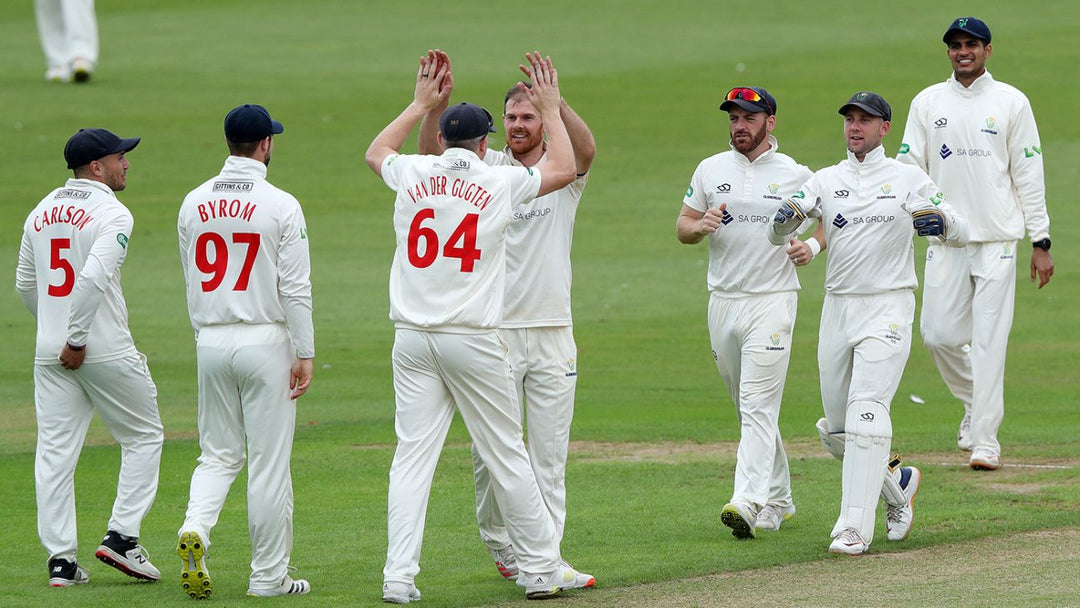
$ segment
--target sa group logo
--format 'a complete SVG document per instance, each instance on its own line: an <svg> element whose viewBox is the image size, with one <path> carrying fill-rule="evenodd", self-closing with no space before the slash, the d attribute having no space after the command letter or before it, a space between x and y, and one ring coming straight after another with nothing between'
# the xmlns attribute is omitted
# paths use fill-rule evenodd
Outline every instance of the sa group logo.
<svg viewBox="0 0 1080 608"><path fill-rule="evenodd" d="M948 145L943 144L940 149L939 154L943 160L946 159L953 154L951 150L946 146Z"/></svg>
<svg viewBox="0 0 1080 608"><path fill-rule="evenodd" d="M838 213L835 217L832 223L835 227L842 229L848 224L848 220Z"/></svg>
<svg viewBox="0 0 1080 608"><path fill-rule="evenodd" d="M734 217L729 213L727 209L725 209L722 215L721 223L726 225L734 221Z"/></svg>

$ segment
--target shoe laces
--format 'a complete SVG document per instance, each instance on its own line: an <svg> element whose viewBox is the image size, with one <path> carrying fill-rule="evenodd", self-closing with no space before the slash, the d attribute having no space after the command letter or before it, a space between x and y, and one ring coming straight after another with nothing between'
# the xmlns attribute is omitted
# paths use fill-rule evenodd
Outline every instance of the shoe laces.
<svg viewBox="0 0 1080 608"><path fill-rule="evenodd" d="M864 542L859 532L852 528L846 528L837 535L836 539L846 544L850 545Z"/></svg>
<svg viewBox="0 0 1080 608"><path fill-rule="evenodd" d="M768 504L762 508L758 515L758 519L763 519L771 521L774 520L779 520L781 516L780 508L774 505Z"/></svg>

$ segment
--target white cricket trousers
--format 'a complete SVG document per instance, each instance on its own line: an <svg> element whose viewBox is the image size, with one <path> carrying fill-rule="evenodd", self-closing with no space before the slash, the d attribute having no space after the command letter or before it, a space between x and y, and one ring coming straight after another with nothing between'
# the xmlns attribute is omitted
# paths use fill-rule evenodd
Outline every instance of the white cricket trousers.
<svg viewBox="0 0 1080 608"><path fill-rule="evenodd" d="M1016 241L969 243L964 249L933 245L927 251L923 307L920 319L921 334L944 380L954 397L962 401L971 415L971 439L973 448L987 448L1001 452L997 434L1004 417L1004 382L1006 351L1014 314L1016 275Z"/></svg>
<svg viewBox="0 0 1080 608"><path fill-rule="evenodd" d="M712 291L708 307L708 324L712 349L717 368L735 405L740 434L731 502L752 505L756 512L769 503L784 508L792 505L789 467L778 424L791 347L791 336L797 314L797 291L766 294L729 294Z"/></svg>
<svg viewBox="0 0 1080 608"><path fill-rule="evenodd" d="M383 581L412 583L418 573L427 504L435 470L456 406L475 446L492 477L496 501L501 507L521 572L529 574L547 574L559 568L560 556L554 526L543 502L523 440L519 408L503 342L496 331L477 334L452 334L397 328L392 357L396 407L395 426L398 442L389 475L388 510L388 548Z"/></svg>
<svg viewBox="0 0 1080 608"><path fill-rule="evenodd" d="M94 0L35 0L36 20L39 32L39 38L49 68L67 66L76 58L82 58L97 66L99 50L98 31L94 7Z"/></svg>
<svg viewBox="0 0 1080 608"><path fill-rule="evenodd" d="M508 357L518 399L517 420L522 423L521 406L525 409L525 428L529 458L546 508L555 526L557 546L561 545L566 519L566 493L565 478L571 425L573 417L577 376L577 352L572 326L500 329L499 334L509 347ZM474 444L473 449L477 517L481 537L488 548L500 549L511 543L495 494L490 474Z"/></svg>
<svg viewBox="0 0 1080 608"><path fill-rule="evenodd" d="M846 438L843 465L841 512L833 532L834 536L847 527L857 529L868 544L873 540L875 516L892 440L890 408L909 356L915 301L912 291L902 290L882 294L840 296L827 293L824 300L819 333L818 360L823 409L830 433L845 432Z"/></svg>
<svg viewBox="0 0 1080 608"><path fill-rule="evenodd" d="M201 454L191 479L190 496L184 523L178 533L190 530L198 533L208 548L211 544L210 533L217 522L231 485L245 464L245 450L248 468L247 497L249 534L252 547L250 589L276 588L287 574L293 540L293 495L290 460L295 427L296 401L289 399L291 366L295 358L288 331L282 324L231 324L202 327L197 338L198 390L198 425Z"/></svg>
<svg viewBox="0 0 1080 608"><path fill-rule="evenodd" d="M154 502L158 485L163 431L156 400L157 392L142 353L133 353L120 359L96 363L85 363L77 370L66 370L60 364L35 365L35 404L38 432L35 459L35 477L39 536L50 557L76 561L77 543L74 473L94 410L98 411L109 432L121 446L121 460L116 497L107 529L139 538L141 523Z"/></svg>

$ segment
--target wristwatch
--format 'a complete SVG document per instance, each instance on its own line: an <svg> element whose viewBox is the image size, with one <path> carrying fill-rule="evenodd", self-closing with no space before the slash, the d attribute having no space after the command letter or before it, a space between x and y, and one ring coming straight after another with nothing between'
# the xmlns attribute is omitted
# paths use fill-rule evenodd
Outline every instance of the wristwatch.
<svg viewBox="0 0 1080 608"><path fill-rule="evenodd" d="M1048 252L1051 247L1051 241L1049 238L1045 238L1038 241L1032 241L1033 248L1038 248Z"/></svg>

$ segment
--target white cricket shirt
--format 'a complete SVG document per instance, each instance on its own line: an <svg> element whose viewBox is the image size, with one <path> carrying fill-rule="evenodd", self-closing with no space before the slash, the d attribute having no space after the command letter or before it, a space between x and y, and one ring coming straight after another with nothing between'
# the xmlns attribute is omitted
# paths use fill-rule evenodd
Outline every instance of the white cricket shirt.
<svg viewBox="0 0 1080 608"><path fill-rule="evenodd" d="M918 285L914 263L913 227L910 213L920 209L937 208L946 218L946 245L961 246L967 243L967 225L952 209L931 179L917 168L886 157L882 145L867 154L861 163L849 150L847 161L817 171L789 200L809 215L822 218L827 243L826 292L839 295L868 295L900 290L914 290Z"/></svg>
<svg viewBox="0 0 1080 608"><path fill-rule="evenodd" d="M798 290L800 286L795 267L786 256L786 247L777 247L767 241L766 232L781 203L812 175L812 170L778 151L778 141L769 135L770 148L751 163L745 155L734 150L719 153L703 160L694 171L683 200L685 205L702 213L723 203L727 204L721 228L709 236L708 288L712 291L748 293L756 294Z"/></svg>
<svg viewBox="0 0 1080 608"><path fill-rule="evenodd" d="M1010 85L996 81L987 71L966 88L952 76L946 81L926 88L913 99L897 159L920 167L942 188L955 208L969 222L972 242L1019 240L1026 232L1033 241L1049 237L1049 219L1046 207L1042 147L1030 103L1024 94Z"/></svg>
<svg viewBox="0 0 1080 608"><path fill-rule="evenodd" d="M220 173L186 195L180 210L177 224L181 260L186 283L189 314L195 331L209 325L286 323L298 358L311 358L315 355L312 309L309 248L305 218L297 198L267 182L267 165L250 158L228 156Z"/></svg>
<svg viewBox="0 0 1080 608"><path fill-rule="evenodd" d="M65 343L86 346L85 363L113 360L136 352L128 326L128 316L120 282L120 268L125 259L133 225L132 215L107 185L93 180L72 178L44 198L27 217L24 227L16 275L16 288L37 320L35 362L39 364L59 364L58 357Z"/></svg>
<svg viewBox="0 0 1080 608"><path fill-rule="evenodd" d="M455 333L475 333L498 328L502 322L506 271L505 233L514 209L535 197L540 187L540 172L535 168L487 165L471 150L451 147L440 155L389 155L382 164L382 179L396 194L393 220L396 238L396 248L390 275L390 316L396 327Z"/></svg>
<svg viewBox="0 0 1080 608"><path fill-rule="evenodd" d="M571 301L572 270L570 257L576 213L588 178L587 172L565 187L523 204L514 209L506 233L506 252L507 258L506 283L502 328L572 326ZM524 167L513 156L508 146L501 151L488 150L483 162L493 166L510 165Z"/></svg>

